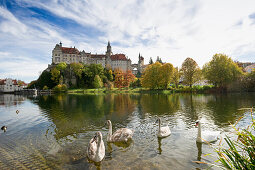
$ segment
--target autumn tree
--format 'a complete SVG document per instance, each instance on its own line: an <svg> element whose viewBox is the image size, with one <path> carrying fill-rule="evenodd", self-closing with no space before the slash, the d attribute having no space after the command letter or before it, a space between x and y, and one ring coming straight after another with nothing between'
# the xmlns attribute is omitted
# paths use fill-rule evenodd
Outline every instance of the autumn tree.
<svg viewBox="0 0 255 170"><path fill-rule="evenodd" d="M122 88L123 86L124 79L123 72L121 69L115 69L114 72L115 78L114 82L114 86L118 88Z"/></svg>
<svg viewBox="0 0 255 170"><path fill-rule="evenodd" d="M160 68L159 77L160 82L159 80L159 87L163 89L167 89L171 81L173 74L173 69L174 69L173 65L169 63L167 63L163 64Z"/></svg>
<svg viewBox="0 0 255 170"><path fill-rule="evenodd" d="M53 80L57 85L59 83L60 73L60 72L55 66L52 70L51 68L51 80Z"/></svg>
<svg viewBox="0 0 255 170"><path fill-rule="evenodd" d="M101 79L97 74L94 79L93 84L94 88L101 88L103 85L103 83Z"/></svg>
<svg viewBox="0 0 255 170"><path fill-rule="evenodd" d="M123 85L123 87L129 87L131 82L133 82L135 80L135 76L133 74L129 69L126 73L123 73L124 78L123 82L124 80Z"/></svg>
<svg viewBox="0 0 255 170"><path fill-rule="evenodd" d="M183 61L181 70L183 75L183 82L191 87L191 86L201 78L200 75L201 77L201 71L197 63L191 58L186 58L184 62Z"/></svg>
<svg viewBox="0 0 255 170"><path fill-rule="evenodd" d="M169 63L163 64L156 62L156 63L149 65L145 70L142 77L141 82L142 86L147 88L154 89L167 89L167 88L170 83L173 73L173 65Z"/></svg>
<svg viewBox="0 0 255 170"><path fill-rule="evenodd" d="M109 81L113 81L113 74L111 69L106 69L105 67L104 72L104 74Z"/></svg>
<svg viewBox="0 0 255 170"><path fill-rule="evenodd" d="M231 58L224 54L215 54L210 62L205 64L203 67L203 73L206 79L208 80L216 86L219 87L226 87L227 85L228 84L234 81L241 75L242 75L242 71L241 69Z"/></svg>
<svg viewBox="0 0 255 170"><path fill-rule="evenodd" d="M177 67L173 69L173 74L172 81L175 85L175 86L177 89L179 84L180 78L180 73L178 67Z"/></svg>
<svg viewBox="0 0 255 170"><path fill-rule="evenodd" d="M64 62L62 62L60 63L55 67L60 71L63 71L67 68L67 64Z"/></svg>

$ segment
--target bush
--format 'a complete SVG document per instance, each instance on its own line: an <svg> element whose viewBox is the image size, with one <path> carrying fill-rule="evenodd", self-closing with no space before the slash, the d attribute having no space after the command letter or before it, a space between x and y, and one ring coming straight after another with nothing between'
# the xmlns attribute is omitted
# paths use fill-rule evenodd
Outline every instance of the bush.
<svg viewBox="0 0 255 170"><path fill-rule="evenodd" d="M48 87L45 85L43 88L43 90L48 90Z"/></svg>
<svg viewBox="0 0 255 170"><path fill-rule="evenodd" d="M67 91L67 86L65 84L61 85L59 84L52 89L56 92L63 92Z"/></svg>

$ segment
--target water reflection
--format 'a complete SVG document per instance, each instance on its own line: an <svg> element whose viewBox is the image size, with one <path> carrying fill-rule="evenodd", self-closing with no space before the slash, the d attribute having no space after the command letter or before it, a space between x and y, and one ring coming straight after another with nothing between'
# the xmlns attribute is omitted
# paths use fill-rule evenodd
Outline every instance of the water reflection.
<svg viewBox="0 0 255 170"><path fill-rule="evenodd" d="M198 154L197 155L197 160L200 161L201 161L202 149L202 143L198 142L196 142L197 150Z"/></svg>
<svg viewBox="0 0 255 170"><path fill-rule="evenodd" d="M198 143L195 145L197 130L194 126L195 120L202 119L206 124L205 130L213 130L227 131L231 128L228 122L235 122L243 113L238 108L255 106L254 94L202 95L180 94L167 95L161 94L108 94L106 95L63 95L28 97L18 98L12 96L0 96L0 116L0 124L8 125L8 130L0 139L0 169L7 167L15 169L15 165L19 164L22 167L33 169L38 168L45 169L49 168L56 169L129 169L148 169L152 168L157 169L169 169L169 167L177 169L187 169L204 168L199 165L191 162L194 160L202 161L202 144ZM135 130L132 142L126 146L115 144L105 143L106 149L106 155L104 161L99 165L95 165L87 161L86 154L86 147L89 141L96 131L101 131L105 142L109 128L102 127L109 118L112 122L114 131L119 128L126 127ZM158 126L155 124L156 116L160 117L164 124L168 124L172 132L171 136L164 139L157 138L156 133ZM214 153L213 149L204 144L203 149L203 154ZM206 160L212 163L215 161L211 157ZM18 108L22 114L14 113ZM246 126L245 120L242 125ZM11 155L6 159L6 155ZM16 101L17 105L13 105Z"/></svg>
<svg viewBox="0 0 255 170"><path fill-rule="evenodd" d="M162 153L161 142L162 138L158 138L158 149L160 155Z"/></svg>

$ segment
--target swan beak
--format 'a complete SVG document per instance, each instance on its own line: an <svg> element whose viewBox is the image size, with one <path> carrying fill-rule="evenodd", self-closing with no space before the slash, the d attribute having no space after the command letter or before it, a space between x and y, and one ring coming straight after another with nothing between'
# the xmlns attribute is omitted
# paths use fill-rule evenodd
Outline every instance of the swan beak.
<svg viewBox="0 0 255 170"><path fill-rule="evenodd" d="M198 124L200 123L196 122L195 127L198 127Z"/></svg>
<svg viewBox="0 0 255 170"><path fill-rule="evenodd" d="M92 142L96 141L97 136L94 136L94 137L91 143L94 143Z"/></svg>

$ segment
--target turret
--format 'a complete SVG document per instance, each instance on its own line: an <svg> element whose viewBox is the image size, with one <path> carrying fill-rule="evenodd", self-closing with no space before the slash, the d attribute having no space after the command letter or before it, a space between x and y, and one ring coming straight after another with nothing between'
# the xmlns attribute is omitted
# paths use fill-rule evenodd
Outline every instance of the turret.
<svg viewBox="0 0 255 170"><path fill-rule="evenodd" d="M107 49L106 53L107 57L110 57L112 54L111 46L109 40L108 42Z"/></svg>

